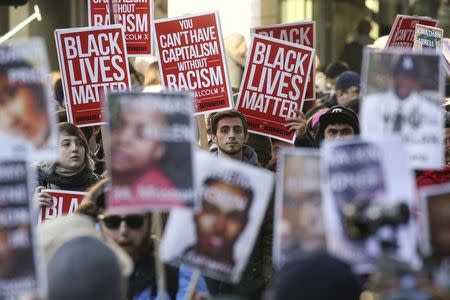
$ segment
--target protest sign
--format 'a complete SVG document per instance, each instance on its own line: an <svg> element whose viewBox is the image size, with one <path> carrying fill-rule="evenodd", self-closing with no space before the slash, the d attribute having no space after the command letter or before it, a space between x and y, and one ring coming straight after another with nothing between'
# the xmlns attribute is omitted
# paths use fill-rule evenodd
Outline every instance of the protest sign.
<svg viewBox="0 0 450 300"><path fill-rule="evenodd" d="M417 24L415 28L413 51L419 52L423 49L435 49L440 51L442 49L443 31L442 29L428 26L420 24Z"/></svg>
<svg viewBox="0 0 450 300"><path fill-rule="evenodd" d="M51 99L47 77L49 70L47 54L44 41L40 38L28 38L14 41L8 46L0 45L0 142L2 146L0 150L1 155L15 158L29 154L36 160L54 160L57 155L57 135L54 109Z"/></svg>
<svg viewBox="0 0 450 300"><path fill-rule="evenodd" d="M127 55L122 27L118 24L104 27L90 27L55 30L55 35L59 64L62 76L66 107L68 121L80 127L104 124L104 117L102 109L102 103L105 98L105 92L116 91L124 91L130 88L130 82Z"/></svg>
<svg viewBox="0 0 450 300"><path fill-rule="evenodd" d="M319 150L302 149L282 148L279 154L278 167L279 180L276 186L276 195L274 223L274 248L273 255L275 264L280 267L285 264L296 259L303 253L314 250L326 250L326 245L321 194L320 161Z"/></svg>
<svg viewBox="0 0 450 300"><path fill-rule="evenodd" d="M267 136L291 143L295 141L295 133L288 131L286 118L296 116L295 110L302 110L308 77L314 55L314 49L304 46L252 33L252 39L249 50L236 108L243 113L247 119L249 132Z"/></svg>
<svg viewBox="0 0 450 300"><path fill-rule="evenodd" d="M444 78L441 67L441 56L431 50L432 53L404 53L397 49L391 49L380 51L369 49L365 49L363 62L362 85L363 94L360 114L361 118L361 133L363 137L369 138L390 135L399 135L406 146L410 167L417 169L442 169L444 162L443 136L444 118L441 103L443 98Z"/></svg>
<svg viewBox="0 0 450 300"><path fill-rule="evenodd" d="M443 54L443 64L448 76L450 76L450 39L448 38L444 38L443 41L442 56Z"/></svg>
<svg viewBox="0 0 450 300"><path fill-rule="evenodd" d="M420 191L421 209L419 217L421 221L421 237L423 237L421 248L424 254L428 256L432 256L438 260L450 256L450 248L448 242L450 233L449 229L450 201L450 184L442 184L423 187Z"/></svg>
<svg viewBox="0 0 450 300"><path fill-rule="evenodd" d="M151 28L154 12L154 1L150 0L131 1L123 0L88 0L88 12L89 26L106 26L114 24L119 24L123 26L128 56L133 56L152 55L152 39ZM112 7L112 16L110 10Z"/></svg>
<svg viewBox="0 0 450 300"><path fill-rule="evenodd" d="M235 160L219 158L206 152L198 151L196 155L196 177L197 196L202 205L201 209L195 212L185 209L176 209L171 212L164 234L161 246L162 261L178 265L182 263L199 269L204 275L220 280L230 282L238 282L250 256L265 214L271 196L274 176L268 171Z"/></svg>
<svg viewBox="0 0 450 300"><path fill-rule="evenodd" d="M415 29L417 24L420 24L433 27L437 26L437 20L432 19L428 17L418 16L397 15L395 20L391 28L387 42L385 48L401 48L412 49L414 42Z"/></svg>
<svg viewBox="0 0 450 300"><path fill-rule="evenodd" d="M38 260L40 256L38 247L35 239L36 235L32 223L34 219L32 212L33 206L30 200L32 197L32 185L33 179L31 175L34 171L27 169L27 162L24 160L7 160L2 157L0 161L0 272L0 299L16 299L15 296L28 293L36 295L41 294L45 291L45 272Z"/></svg>
<svg viewBox="0 0 450 300"><path fill-rule="evenodd" d="M360 139L325 140L321 148L322 182L324 217L328 250L352 264L356 272L366 274L372 272L378 258L383 252L381 245L397 245L389 250L396 258L409 264L413 267L420 267L420 262L416 253L416 241L413 228L414 223L410 213L415 190L412 171L408 167L405 152L400 140L396 138L368 141Z"/></svg>
<svg viewBox="0 0 450 300"><path fill-rule="evenodd" d="M301 21L299 22L292 23L257 27L253 28L251 32L265 36L267 36L278 39L310 47L315 49L316 42L315 35L315 21ZM311 66L308 76L308 80L305 97L304 101L312 100L316 100L315 93L315 76L314 57Z"/></svg>
<svg viewBox="0 0 450 300"><path fill-rule="evenodd" d="M156 38L156 47L160 62L160 68L163 85L170 90L189 91L194 91L195 114L226 110L232 108L232 93L227 71L222 35L218 13L205 13L172 18L163 19L154 21L154 30Z"/></svg>
<svg viewBox="0 0 450 300"><path fill-rule="evenodd" d="M38 223L40 224L48 220L52 220L65 215L69 215L74 213L87 193L85 192L81 192L62 190L57 190L45 189L41 191L50 195L53 205L50 207L41 207L39 217Z"/></svg>
<svg viewBox="0 0 450 300"><path fill-rule="evenodd" d="M193 207L194 203L192 154L194 137L194 125L192 117L192 97L187 95L178 93L119 93L108 96L109 113L110 151L108 166L110 171L112 183L107 195L107 205L109 211L120 212L135 212L168 210L174 207Z"/></svg>

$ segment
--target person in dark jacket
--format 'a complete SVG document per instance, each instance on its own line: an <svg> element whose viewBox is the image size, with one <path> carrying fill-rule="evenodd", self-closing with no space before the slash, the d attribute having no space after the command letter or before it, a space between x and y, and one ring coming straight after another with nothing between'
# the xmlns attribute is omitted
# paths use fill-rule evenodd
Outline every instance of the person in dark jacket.
<svg viewBox="0 0 450 300"><path fill-rule="evenodd" d="M310 254L306 255L291 263L286 265L281 269L273 283L272 289L266 299L281 299L286 300L297 299L320 300L324 299L331 300L358 300L362 291L362 288L357 278L352 271L350 265L337 258L325 253L319 252L313 252Z"/></svg>
<svg viewBox="0 0 450 300"><path fill-rule="evenodd" d="M37 164L38 180L38 186L35 191L35 198L41 206L52 206L50 194L41 192L42 189L52 189L76 191L86 191L90 186L94 184L100 179L99 175L94 173L94 164L89 154L89 148L85 136L79 128L70 123L58 123L59 139L58 145L59 151L59 161L50 163L42 162Z"/></svg>
<svg viewBox="0 0 450 300"><path fill-rule="evenodd" d="M273 219L273 201L271 201L255 244L248 263L245 269L240 282L236 284L231 284L212 279L206 278L208 289L211 295L238 295L250 299L260 299L263 291L271 279L273 270L271 259L272 255ZM244 144L248 138L247 125L246 119L241 112L234 110L230 110L216 113L211 119L211 132L213 140L217 145L217 150L213 151L220 157L225 157L238 160L251 165L261 167L255 151L249 146Z"/></svg>

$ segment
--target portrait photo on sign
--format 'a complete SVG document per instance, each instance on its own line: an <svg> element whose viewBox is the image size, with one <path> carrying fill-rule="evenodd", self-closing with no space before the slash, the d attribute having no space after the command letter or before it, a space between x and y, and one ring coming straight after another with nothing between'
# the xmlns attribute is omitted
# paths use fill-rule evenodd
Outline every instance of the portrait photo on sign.
<svg viewBox="0 0 450 300"><path fill-rule="evenodd" d="M320 174L320 156L318 150L281 148L278 169L279 178L276 187L276 191L273 257L277 266L281 266L289 262L294 260L303 254L315 250L326 250L325 229L324 229Z"/></svg>
<svg viewBox="0 0 450 300"><path fill-rule="evenodd" d="M238 282L250 256L266 211L272 191L273 181L273 175L267 171L235 161L228 159L220 159L208 153L197 151L196 156L196 178L197 196L201 204L201 208L195 211L184 209L176 209L171 212L163 237L161 248L162 261L176 265L184 263L200 270L206 276L216 279L234 283Z"/></svg>
<svg viewBox="0 0 450 300"><path fill-rule="evenodd" d="M110 154L108 165L112 180L111 188L107 196L108 209L116 211L141 212L145 210L167 210L174 207L194 207L193 178L193 166L192 161L194 134L192 116L192 98L188 95L177 93L121 93L108 96Z"/></svg>
<svg viewBox="0 0 450 300"><path fill-rule="evenodd" d="M323 175L322 182L324 217L328 251L350 262L357 273L363 273L372 272L380 255L388 254L414 267L419 267L420 263L416 249L416 241L414 230L415 221L411 212L412 202L414 198L414 185L412 173L407 165L406 156L402 145L398 137L384 140L373 140L353 139L329 141L325 141L321 149L322 158L321 162Z"/></svg>
<svg viewBox="0 0 450 300"><path fill-rule="evenodd" d="M49 72L48 59L44 41L38 38L16 40L9 45L0 45L0 141L2 145L0 154L16 157L18 153L29 151L37 159L46 159L53 160L56 156L56 144L57 144L54 113L55 109L52 105L47 79Z"/></svg>
<svg viewBox="0 0 450 300"><path fill-rule="evenodd" d="M40 247L37 246L35 238L35 217L33 214L33 205L29 200L32 194L31 187L33 180L33 173L26 160L11 160L0 157L0 299L19 299L14 297L26 293L40 293L44 290L45 282L45 272L42 263L39 259L39 253Z"/></svg>
<svg viewBox="0 0 450 300"><path fill-rule="evenodd" d="M420 228L421 228L422 232L421 236L423 237L422 246L423 253L428 256L430 256L437 260L441 260L450 256L450 225L449 221L450 213L450 184L442 184L423 187L420 191L421 199L421 212L422 220Z"/></svg>
<svg viewBox="0 0 450 300"><path fill-rule="evenodd" d="M441 169L444 162L443 141L444 115L441 107L444 96L444 78L441 66L441 56L433 51L420 53L405 53L394 49L381 51L367 48L364 53L362 77L363 100L361 106L361 135L366 138L399 135L405 145L410 167L417 169Z"/></svg>

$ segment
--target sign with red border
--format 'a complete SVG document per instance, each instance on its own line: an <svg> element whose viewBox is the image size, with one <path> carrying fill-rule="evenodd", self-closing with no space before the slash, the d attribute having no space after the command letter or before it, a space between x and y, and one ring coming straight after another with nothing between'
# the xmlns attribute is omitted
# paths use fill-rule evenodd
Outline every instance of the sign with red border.
<svg viewBox="0 0 450 300"><path fill-rule="evenodd" d="M55 36L65 98L66 110L68 121L80 127L104 124L103 102L105 98L105 92L118 91L127 91L130 87L130 81L127 55L123 31L121 24L101 27L90 27L67 29L55 29Z"/></svg>
<svg viewBox="0 0 450 300"><path fill-rule="evenodd" d="M107 26L113 24L119 24L123 25L128 56L153 55L153 50L151 25L154 18L154 1L150 0L133 1L121 0L113 0L112 2L107 0L88 0L88 14L89 26ZM111 17L110 11L113 12Z"/></svg>
<svg viewBox="0 0 450 300"><path fill-rule="evenodd" d="M247 57L246 65L236 108L243 113L247 119L249 132L267 136L291 143L295 142L295 133L288 131L286 118L296 116L295 111L302 109L306 91L308 75L310 70L315 52L312 48L252 33L252 38Z"/></svg>
<svg viewBox="0 0 450 300"><path fill-rule="evenodd" d="M63 190L57 190L45 189L41 191L51 195L53 206L49 207L41 207L39 215L39 225L47 220L51 220L63 216L73 214L80 204L84 197L88 193L84 192L69 191Z"/></svg>
<svg viewBox="0 0 450 300"><path fill-rule="evenodd" d="M315 49L316 42L315 35L315 21L302 21L293 23L268 26L256 27L252 29L252 32L258 34L275 38L294 43L301 45L307 46ZM305 98L305 101L312 100L316 100L315 93L315 74L314 59L313 62L313 67L310 69L309 76Z"/></svg>
<svg viewBox="0 0 450 300"><path fill-rule="evenodd" d="M437 26L437 20L432 19L428 17L414 16L401 15L397 15L395 20L391 28L387 43L385 48L390 48L394 47L399 48L405 48L412 49L414 42L415 29L417 24L420 24L433 27Z"/></svg>
<svg viewBox="0 0 450 300"><path fill-rule="evenodd" d="M154 29L156 40L156 48L160 61L160 67L163 85L171 91L192 91L194 95L195 114L226 110L232 108L232 93L228 75L219 16L217 12L206 13L159 20L154 21Z"/></svg>

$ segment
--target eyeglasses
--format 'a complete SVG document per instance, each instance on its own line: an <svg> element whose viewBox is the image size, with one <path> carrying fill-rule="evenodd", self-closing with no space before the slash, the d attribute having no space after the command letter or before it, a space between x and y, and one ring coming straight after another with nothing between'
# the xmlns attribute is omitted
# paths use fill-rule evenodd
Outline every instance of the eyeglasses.
<svg viewBox="0 0 450 300"><path fill-rule="evenodd" d="M117 229L119 228L122 221L126 221L125 222L127 226L128 227L132 229L138 229L142 227L144 223L145 217L146 216L140 215L128 215L124 217L116 215L112 215L108 216L100 216L100 218L108 229Z"/></svg>

